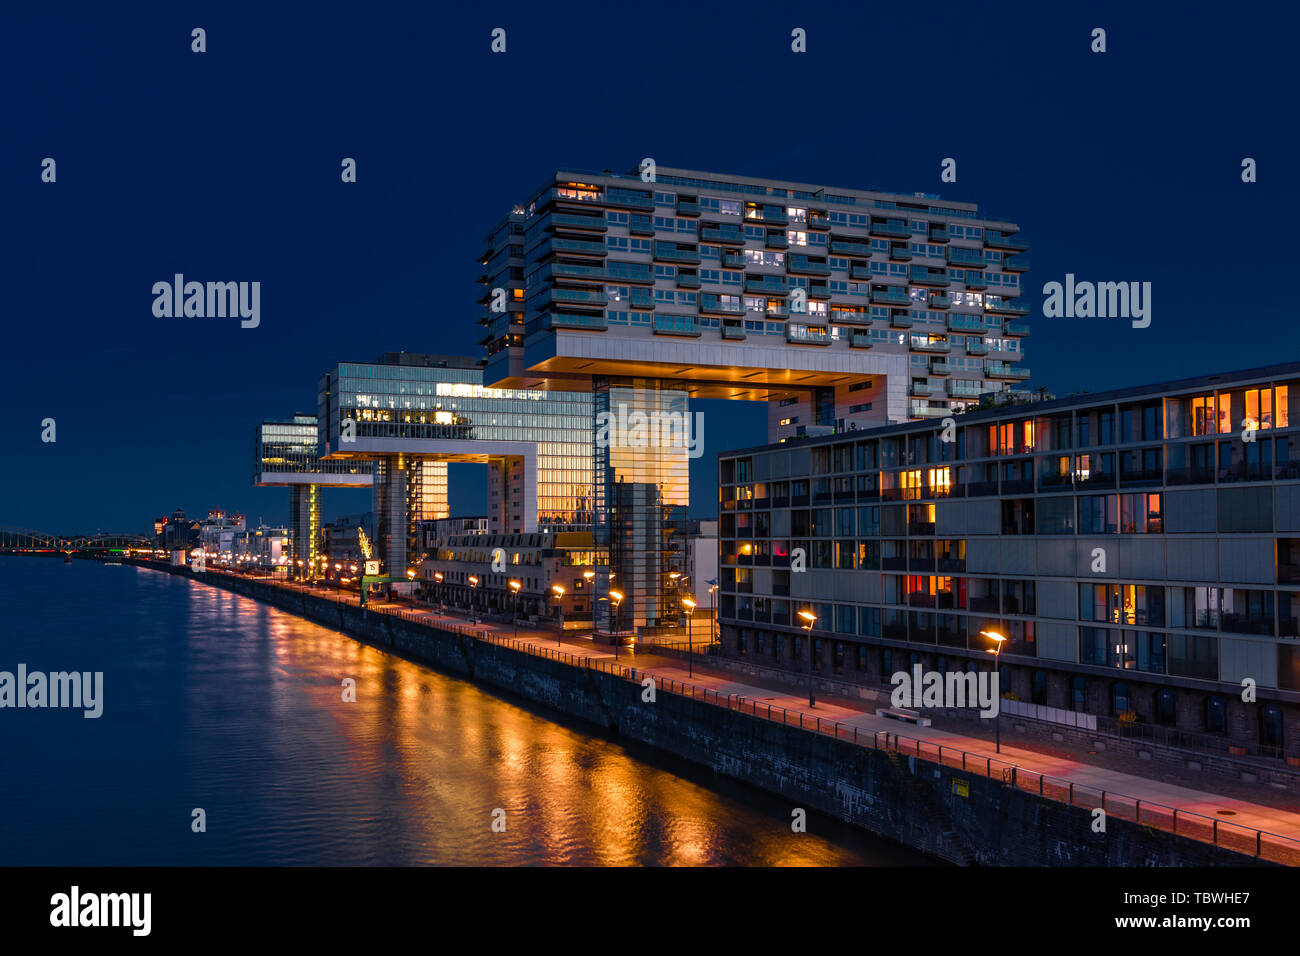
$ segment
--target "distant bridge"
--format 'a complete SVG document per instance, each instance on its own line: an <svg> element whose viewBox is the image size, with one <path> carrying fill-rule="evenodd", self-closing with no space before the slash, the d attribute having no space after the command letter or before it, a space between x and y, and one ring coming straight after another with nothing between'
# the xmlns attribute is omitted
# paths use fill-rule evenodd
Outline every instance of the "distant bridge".
<svg viewBox="0 0 1300 956"><path fill-rule="evenodd" d="M154 546L151 539L142 535L111 533L101 533L71 537L53 535L27 529L0 527L0 553L16 554L21 553L102 553L144 549L152 550Z"/></svg>

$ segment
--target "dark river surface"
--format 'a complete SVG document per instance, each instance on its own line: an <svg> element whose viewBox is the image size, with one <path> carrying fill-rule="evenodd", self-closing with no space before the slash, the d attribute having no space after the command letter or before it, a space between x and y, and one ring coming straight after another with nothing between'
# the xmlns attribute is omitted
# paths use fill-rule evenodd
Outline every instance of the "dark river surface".
<svg viewBox="0 0 1300 956"><path fill-rule="evenodd" d="M791 833L791 805L701 769L426 669L255 601L182 578L132 567L29 557L0 557L0 672L103 671L103 716L87 720L80 709L0 708L0 865L933 865L918 854L824 817L810 814L807 834ZM356 679L356 703L342 701L341 681ZM192 832L193 809L206 811L206 832ZM495 810L505 810L505 833L491 828Z"/></svg>

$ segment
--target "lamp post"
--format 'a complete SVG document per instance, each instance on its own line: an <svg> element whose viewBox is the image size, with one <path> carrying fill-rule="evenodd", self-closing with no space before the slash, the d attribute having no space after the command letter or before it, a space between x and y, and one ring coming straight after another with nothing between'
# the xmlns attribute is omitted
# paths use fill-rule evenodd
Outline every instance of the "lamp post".
<svg viewBox="0 0 1300 956"><path fill-rule="evenodd" d="M813 681L813 649L811 633L813 626L819 618L809 610L805 609L798 612L798 616L807 622L804 627L808 635L809 657L809 708L815 708L815 701Z"/></svg>
<svg viewBox="0 0 1300 956"><path fill-rule="evenodd" d="M557 584L553 584L551 590L555 594L557 602L557 607L559 614L558 618L557 639L557 647L560 646L564 624L564 611L562 601L566 589L561 585Z"/></svg>
<svg viewBox="0 0 1300 956"><path fill-rule="evenodd" d="M620 591L616 590L610 590L609 595L610 599L614 602L615 620L615 625L613 639L616 660L618 659L620 644L621 642L619 625L621 612L621 604L624 598L624 594Z"/></svg>
<svg viewBox="0 0 1300 956"><path fill-rule="evenodd" d="M434 579L437 586L439 611L441 614L444 610L443 587L444 576L442 572L434 572Z"/></svg>
<svg viewBox="0 0 1300 956"><path fill-rule="evenodd" d="M472 625L477 625L478 621L475 611L475 600L474 596L479 580L478 576L470 575L468 579L471 588L471 592L469 602L469 612Z"/></svg>
<svg viewBox="0 0 1300 956"><path fill-rule="evenodd" d="M511 579L508 583L513 596L514 604L513 603L514 623L514 636L517 640L518 634L518 598L519 592L522 586L522 582L517 579Z"/></svg>
<svg viewBox="0 0 1300 956"><path fill-rule="evenodd" d="M708 590L710 598L712 616L710 620L710 633L711 643L717 643L716 629L718 614L717 600L716 596L719 586L715 583L710 586Z"/></svg>
<svg viewBox="0 0 1300 956"><path fill-rule="evenodd" d="M995 648L985 650L995 657L995 673L997 673L998 661L1006 637L995 631L980 631L981 635L986 636L995 642ZM995 714L995 744L996 752L1000 754L1000 703ZM999 686L999 697L1002 689Z"/></svg>
<svg viewBox="0 0 1300 956"><path fill-rule="evenodd" d="M693 612L696 606L696 602L689 597L682 597L681 602L687 613L688 631L688 676L693 676L693 645L692 636Z"/></svg>

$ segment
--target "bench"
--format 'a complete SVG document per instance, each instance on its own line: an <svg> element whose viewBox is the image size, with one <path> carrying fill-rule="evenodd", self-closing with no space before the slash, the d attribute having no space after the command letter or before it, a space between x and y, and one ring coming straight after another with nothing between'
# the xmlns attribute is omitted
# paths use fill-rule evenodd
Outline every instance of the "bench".
<svg viewBox="0 0 1300 956"><path fill-rule="evenodd" d="M877 717L886 717L902 721L910 722L922 727L931 726L932 721L928 718L915 711L899 708L878 708L875 713Z"/></svg>

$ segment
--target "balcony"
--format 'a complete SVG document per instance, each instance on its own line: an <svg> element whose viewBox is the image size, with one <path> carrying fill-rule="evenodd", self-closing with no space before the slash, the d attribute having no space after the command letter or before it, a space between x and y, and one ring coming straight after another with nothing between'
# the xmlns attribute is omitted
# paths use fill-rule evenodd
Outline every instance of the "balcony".
<svg viewBox="0 0 1300 956"><path fill-rule="evenodd" d="M980 269L985 268L986 264L982 250L950 246L947 250L947 260L950 265L967 268Z"/></svg>
<svg viewBox="0 0 1300 956"><path fill-rule="evenodd" d="M871 348L873 344L873 340L869 332L859 329L851 329L849 333L849 344L851 348Z"/></svg>
<svg viewBox="0 0 1300 956"><path fill-rule="evenodd" d="M1021 252L1029 250L1029 243L1023 239L1015 238L1003 231L999 231L986 228L984 232L984 241L987 248Z"/></svg>
<svg viewBox="0 0 1300 956"><path fill-rule="evenodd" d="M639 215L631 215L629 226L629 231L634 234L641 235L654 235L655 229L653 222L650 217Z"/></svg>
<svg viewBox="0 0 1300 956"><path fill-rule="evenodd" d="M985 301L985 311L990 313L1022 316L1029 314L1029 307L1007 300L1001 301Z"/></svg>
<svg viewBox="0 0 1300 956"><path fill-rule="evenodd" d="M744 262L743 253L730 250L722 250L720 259L722 267L732 269L739 269L744 267Z"/></svg>
<svg viewBox="0 0 1300 956"><path fill-rule="evenodd" d="M948 375L951 371L951 367L946 361L935 359L930 362L928 370L930 375Z"/></svg>
<svg viewBox="0 0 1300 956"><path fill-rule="evenodd" d="M704 293L700 295L699 308L701 313L724 315L738 315L743 313L744 309L743 303L739 301L734 302L722 300L716 293Z"/></svg>
<svg viewBox="0 0 1300 956"><path fill-rule="evenodd" d="M783 278L772 276L767 277L747 277L744 286L745 292L759 294L784 296L788 294L789 288Z"/></svg>
<svg viewBox="0 0 1300 956"><path fill-rule="evenodd" d="M919 341L915 340L910 343L910 349L917 352L946 353L950 352L950 343L945 340L939 340Z"/></svg>
<svg viewBox="0 0 1300 956"><path fill-rule="evenodd" d="M909 415L913 418L941 418L946 417L952 414L952 410L946 406L932 406L925 403L914 402L909 405Z"/></svg>
<svg viewBox="0 0 1300 956"><path fill-rule="evenodd" d="M794 274L828 276L832 273L829 264L823 259L816 259L792 253L787 259L787 272Z"/></svg>
<svg viewBox="0 0 1300 956"><path fill-rule="evenodd" d="M930 223L928 237L929 242L938 244L950 242L949 228L945 225Z"/></svg>
<svg viewBox="0 0 1300 956"><path fill-rule="evenodd" d="M774 226L788 226L788 217L783 206L766 205L760 206L756 204L747 203L744 210L744 218L746 222L761 223Z"/></svg>
<svg viewBox="0 0 1300 956"><path fill-rule="evenodd" d="M985 377L991 379L1026 380L1030 378L1030 370L1026 368L1011 366L1000 363L986 361L984 369Z"/></svg>
<svg viewBox="0 0 1300 956"><path fill-rule="evenodd" d="M602 233L607 231L607 224L604 216L587 216L564 213L554 213L550 216L549 225L553 228L565 228Z"/></svg>
<svg viewBox="0 0 1300 956"><path fill-rule="evenodd" d="M677 283L679 288L696 289L700 288L701 284L700 277L696 274L683 274L679 272L677 276Z"/></svg>
<svg viewBox="0 0 1300 956"><path fill-rule="evenodd" d="M743 246L745 242L743 230L739 226L729 225L714 225L705 227L700 230L700 240L722 244Z"/></svg>
<svg viewBox="0 0 1300 956"><path fill-rule="evenodd" d="M1002 266L1004 272L1008 272L1023 273L1029 271L1030 267L1029 257L1023 255L1012 256L1003 259Z"/></svg>
<svg viewBox="0 0 1300 956"><path fill-rule="evenodd" d="M653 318L652 330L656 334L695 337L699 337L701 333L698 317L693 316L656 314Z"/></svg>
<svg viewBox="0 0 1300 956"><path fill-rule="evenodd" d="M939 269L923 266L913 266L909 271L909 281L913 284L933 286L947 286L950 280L946 269Z"/></svg>
<svg viewBox="0 0 1300 956"><path fill-rule="evenodd" d="M873 276L870 266L864 263L850 263L850 278L857 280L870 280Z"/></svg>
<svg viewBox="0 0 1300 956"><path fill-rule="evenodd" d="M947 294L931 294L926 301L926 307L930 309L936 309L941 310L950 308L952 304L951 296Z"/></svg>
<svg viewBox="0 0 1300 956"><path fill-rule="evenodd" d="M678 216L689 217L698 217L701 213L701 207L698 201L685 200L679 198L676 210Z"/></svg>
<svg viewBox="0 0 1300 956"><path fill-rule="evenodd" d="M816 299L829 299L831 294L829 284L825 282L814 282L809 283L807 287L807 293L809 298Z"/></svg>
<svg viewBox="0 0 1300 956"><path fill-rule="evenodd" d="M605 290L581 289L575 289L553 286L547 293L546 301L597 306L603 308L609 301L609 295Z"/></svg>
<svg viewBox="0 0 1300 956"><path fill-rule="evenodd" d="M981 341L977 341L973 342L968 339L965 348L967 356L978 356L987 355L989 351L988 345Z"/></svg>
<svg viewBox="0 0 1300 956"><path fill-rule="evenodd" d="M777 232L768 232L765 237L765 247L773 249L789 249L789 239L786 234Z"/></svg>
<svg viewBox="0 0 1300 956"><path fill-rule="evenodd" d="M1003 325L1003 334L1009 336L1026 336L1030 334L1030 324L1027 322L1008 322Z"/></svg>
<svg viewBox="0 0 1300 956"><path fill-rule="evenodd" d="M694 264L698 264L702 261L699 252L693 248L683 247L671 242L655 241L653 258L658 261Z"/></svg>
<svg viewBox="0 0 1300 956"><path fill-rule="evenodd" d="M947 384L947 393L949 397L967 399L977 399L986 389L973 385L965 384L959 381L949 381Z"/></svg>
<svg viewBox="0 0 1300 956"><path fill-rule="evenodd" d="M947 329L952 332L975 333L983 333L986 324L981 317L963 313L955 313L947 316Z"/></svg>
<svg viewBox="0 0 1300 956"><path fill-rule="evenodd" d="M928 383L913 382L909 387L909 395L923 397L928 397L931 393L931 389Z"/></svg>
<svg viewBox="0 0 1300 956"><path fill-rule="evenodd" d="M890 326L896 328L912 328L914 320L910 310L891 310L890 315Z"/></svg>
<svg viewBox="0 0 1300 956"><path fill-rule="evenodd" d="M981 291L988 288L988 280L982 273L974 271L966 271L963 282L968 290L977 291Z"/></svg>
<svg viewBox="0 0 1300 956"><path fill-rule="evenodd" d="M890 249L889 258L894 261L910 261L912 258L912 253L910 249L910 245L906 243L892 243Z"/></svg>
<svg viewBox="0 0 1300 956"><path fill-rule="evenodd" d="M619 189L609 189L603 201L604 204L612 207L650 212L655 209L654 196L650 193L642 193Z"/></svg>
<svg viewBox="0 0 1300 956"><path fill-rule="evenodd" d="M910 227L907 221L902 219L881 219L873 217L870 224L869 235L885 238L910 239L911 235Z"/></svg>
<svg viewBox="0 0 1300 956"><path fill-rule="evenodd" d="M832 345L833 338L829 331L797 325L787 325L785 329L786 342L790 344L826 346Z"/></svg>
<svg viewBox="0 0 1300 956"><path fill-rule="evenodd" d="M630 290L629 301L632 308L645 309L652 309L655 307L651 290L638 288L633 288Z"/></svg>
<svg viewBox="0 0 1300 956"><path fill-rule="evenodd" d="M910 295L905 289L897 288L886 288L884 289L873 289L870 294L870 302L879 305L889 305L910 306L912 301Z"/></svg>
<svg viewBox="0 0 1300 956"><path fill-rule="evenodd" d="M872 321L870 313L863 311L836 309L830 309L830 321L836 324L858 326L869 326Z"/></svg>
<svg viewBox="0 0 1300 956"><path fill-rule="evenodd" d="M604 257L607 253L607 248L604 242L596 241L573 239L555 236L549 240L549 251L556 253L577 254Z"/></svg>
<svg viewBox="0 0 1300 956"><path fill-rule="evenodd" d="M814 211L810 211L808 215L807 225L810 230L823 231L828 231L830 228L830 222L828 214L824 212Z"/></svg>
<svg viewBox="0 0 1300 956"><path fill-rule="evenodd" d="M543 318L543 329L597 330L604 331L607 327L607 321L603 314L588 315L569 313L550 313Z"/></svg>
<svg viewBox="0 0 1300 956"><path fill-rule="evenodd" d="M872 254L872 249L869 243L860 240L840 239L832 238L829 245L830 253L834 255L854 256L869 258Z"/></svg>
<svg viewBox="0 0 1300 956"><path fill-rule="evenodd" d="M746 336L746 331L743 325L724 325L721 331L723 340L745 340Z"/></svg>

